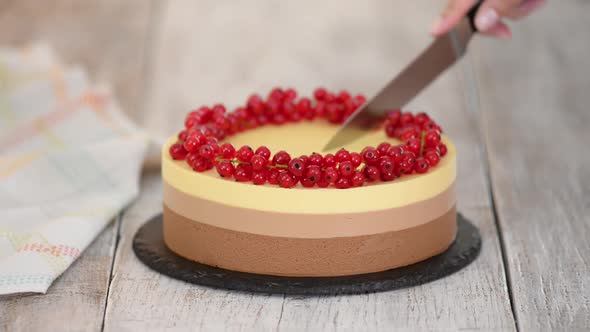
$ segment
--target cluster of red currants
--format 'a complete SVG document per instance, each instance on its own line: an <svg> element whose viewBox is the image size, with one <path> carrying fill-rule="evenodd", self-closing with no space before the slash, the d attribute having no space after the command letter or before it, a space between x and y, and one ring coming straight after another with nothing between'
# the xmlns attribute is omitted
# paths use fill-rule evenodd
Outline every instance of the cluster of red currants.
<svg viewBox="0 0 590 332"><path fill-rule="evenodd" d="M267 124L281 125L285 123L322 118L336 124L341 123L365 102L365 98L360 95L353 97L345 91L335 94L318 87L314 92L314 99L297 97L295 90L274 88L265 100L258 95L252 95L244 107L238 107L233 113L227 113L223 105L218 104L210 108L205 106L189 113L185 121L185 129L178 134L178 141L169 148L170 157L176 160L184 160L194 171L203 172L215 168L221 177L242 182L251 182L256 185L271 184L290 189L299 183L306 188L316 187L325 188L332 186L342 189L363 186L366 182L391 181L400 176L415 173L426 173L431 167L435 167L447 152L447 147L441 141L441 128L424 113L414 114L397 110L389 112L384 125L387 135L405 142L396 146L384 141L376 147L366 147L359 153L342 149L334 154L323 155L316 153L293 158L284 150L272 155L268 147L262 146L254 150L247 145L237 149L230 143L218 143L228 136Z"/></svg>

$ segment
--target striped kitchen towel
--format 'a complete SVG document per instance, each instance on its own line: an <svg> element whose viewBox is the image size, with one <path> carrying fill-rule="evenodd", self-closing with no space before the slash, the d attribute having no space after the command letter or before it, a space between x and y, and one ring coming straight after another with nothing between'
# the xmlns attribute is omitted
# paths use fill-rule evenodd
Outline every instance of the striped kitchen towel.
<svg viewBox="0 0 590 332"><path fill-rule="evenodd" d="M107 89L92 86L82 68L66 67L58 62L49 47L40 44L21 49L0 49L0 295L19 293L45 293L53 281L67 269L122 208L136 197L143 158L148 144L148 138L124 116Z"/></svg>

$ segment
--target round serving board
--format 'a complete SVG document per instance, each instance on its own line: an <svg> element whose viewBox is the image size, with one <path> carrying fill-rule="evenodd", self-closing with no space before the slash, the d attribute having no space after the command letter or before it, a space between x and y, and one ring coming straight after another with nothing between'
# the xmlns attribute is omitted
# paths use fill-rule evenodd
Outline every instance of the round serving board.
<svg viewBox="0 0 590 332"><path fill-rule="evenodd" d="M144 224L137 232L133 241L133 249L138 258L150 268L165 275L194 284L237 291L264 293L311 295L357 294L387 291L415 286L442 278L458 271L475 260L481 249L481 237L477 228L459 213L457 219L458 226L455 240L447 250L440 254L415 264L382 272L336 277L285 277L232 271L198 263L179 256L168 249L163 240L162 215L156 216Z"/></svg>

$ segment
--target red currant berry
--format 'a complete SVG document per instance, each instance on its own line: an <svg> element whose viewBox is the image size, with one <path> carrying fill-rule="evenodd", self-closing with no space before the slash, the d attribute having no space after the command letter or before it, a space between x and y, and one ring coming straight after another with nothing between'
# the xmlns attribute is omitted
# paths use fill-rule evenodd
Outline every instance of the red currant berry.
<svg viewBox="0 0 590 332"><path fill-rule="evenodd" d="M404 150L401 146L392 146L389 150L387 154L388 156L392 158L395 163L398 163L402 161Z"/></svg>
<svg viewBox="0 0 590 332"><path fill-rule="evenodd" d="M284 99L289 100L293 100L297 98L297 92L293 89L291 88L289 88L285 90L284 95Z"/></svg>
<svg viewBox="0 0 590 332"><path fill-rule="evenodd" d="M417 114L416 115L414 118L414 122L422 129L424 124L429 120L430 120L427 114L426 114L422 112Z"/></svg>
<svg viewBox="0 0 590 332"><path fill-rule="evenodd" d="M222 116L219 116L215 118L214 121L215 126L219 129L225 130L229 128L230 126L229 120Z"/></svg>
<svg viewBox="0 0 590 332"><path fill-rule="evenodd" d="M426 131L431 130L435 130L439 132L442 132L440 127L433 121L432 120L428 120L423 124L422 129Z"/></svg>
<svg viewBox="0 0 590 332"><path fill-rule="evenodd" d="M185 120L185 128L188 129L192 128L196 125L199 124L200 117L192 116L194 117L187 117Z"/></svg>
<svg viewBox="0 0 590 332"><path fill-rule="evenodd" d="M322 177L322 172L319 166L315 165L311 165L306 168L305 172L305 176L304 178L308 181L314 183L318 182Z"/></svg>
<svg viewBox="0 0 590 332"><path fill-rule="evenodd" d="M386 182L393 181L396 177L395 173L394 171L390 171L390 172L383 173L383 171L380 175L381 182L382 181Z"/></svg>
<svg viewBox="0 0 590 332"><path fill-rule="evenodd" d="M263 114L261 114L256 117L257 122L260 126L264 126L264 125L268 124L269 120L267 116Z"/></svg>
<svg viewBox="0 0 590 332"><path fill-rule="evenodd" d="M226 113L226 109L224 105L222 104L217 104L213 106L212 110L214 114L218 115L222 115Z"/></svg>
<svg viewBox="0 0 590 332"><path fill-rule="evenodd" d="M247 106L250 111L254 114L262 114L264 111L265 107L264 103L262 99L259 95L255 94L249 97L247 102Z"/></svg>
<svg viewBox="0 0 590 332"><path fill-rule="evenodd" d="M361 165L362 161L362 157L359 153L355 152L353 152L350 154L351 158L351 162L353 166L355 169L359 167Z"/></svg>
<svg viewBox="0 0 590 332"><path fill-rule="evenodd" d="M347 178L353 175L355 169L350 161L344 161L340 163L339 162L338 170L342 178L343 177Z"/></svg>
<svg viewBox="0 0 590 332"><path fill-rule="evenodd" d="M309 161L309 157L305 155L302 155L298 158L303 162L303 166L306 167L308 165Z"/></svg>
<svg viewBox="0 0 590 332"><path fill-rule="evenodd" d="M385 128L386 135L389 137L393 138L397 137L396 132L397 127L396 126L391 124L387 124Z"/></svg>
<svg viewBox="0 0 590 332"><path fill-rule="evenodd" d="M391 146L391 144L386 142L383 142L377 146L377 151L378 151L380 156L384 156L388 154L387 153L389 149Z"/></svg>
<svg viewBox="0 0 590 332"><path fill-rule="evenodd" d="M317 104L313 107L313 111L316 117L325 117L326 113L326 105L324 102L320 101L316 103Z"/></svg>
<svg viewBox="0 0 590 332"><path fill-rule="evenodd" d="M257 148L255 152L256 155L260 155L261 156L268 160L270 158L271 154L270 150L265 146L261 146Z"/></svg>
<svg viewBox="0 0 590 332"><path fill-rule="evenodd" d="M344 113L342 109L338 106L341 106L337 104L329 104L326 106L326 110L328 121L332 123L337 124L342 122Z"/></svg>
<svg viewBox="0 0 590 332"><path fill-rule="evenodd" d="M207 144L205 144L199 148L199 155L204 158L207 159L211 159L213 158L215 154L213 149L211 145Z"/></svg>
<svg viewBox="0 0 590 332"><path fill-rule="evenodd" d="M199 157L195 157L193 162L192 163L192 169L198 172L203 172L207 170L209 166L208 163L208 159L198 156Z"/></svg>
<svg viewBox="0 0 590 332"><path fill-rule="evenodd" d="M290 155L285 151L278 151L274 156L272 160L274 165L288 165L291 159Z"/></svg>
<svg viewBox="0 0 590 332"><path fill-rule="evenodd" d="M322 156L323 155L321 155L317 153L312 153L308 161L309 165L323 166L322 165L324 160Z"/></svg>
<svg viewBox="0 0 590 332"><path fill-rule="evenodd" d="M252 174L252 180L253 184L258 185L262 185L266 183L267 179L267 171L265 170L261 170L263 171L254 171Z"/></svg>
<svg viewBox="0 0 590 332"><path fill-rule="evenodd" d="M268 170L267 179L268 183L275 185L278 184L278 180L280 173L280 171L279 170L275 168L272 168Z"/></svg>
<svg viewBox="0 0 590 332"><path fill-rule="evenodd" d="M347 189L351 187L351 183L349 179L347 178L341 178L335 183L335 187L339 189Z"/></svg>
<svg viewBox="0 0 590 332"><path fill-rule="evenodd" d="M252 176L252 168L250 165L244 164L239 164L236 168L234 172L234 178L239 182L246 182L251 180Z"/></svg>
<svg viewBox="0 0 590 332"><path fill-rule="evenodd" d="M421 140L416 138L412 138L406 142L406 147L407 151L409 151L417 155L420 153L421 147Z"/></svg>
<svg viewBox="0 0 590 332"><path fill-rule="evenodd" d="M365 176L363 173L359 172L355 172L350 181L351 181L351 186L354 187L358 187L363 186L366 180Z"/></svg>
<svg viewBox="0 0 590 332"><path fill-rule="evenodd" d="M408 112L404 112L401 116L400 121L400 125L403 126L407 125L408 124L414 123L414 117L412 114Z"/></svg>
<svg viewBox="0 0 590 332"><path fill-rule="evenodd" d="M325 98L324 96L324 101L328 103L332 103L336 101L336 96L332 93L331 92L327 92Z"/></svg>
<svg viewBox="0 0 590 332"><path fill-rule="evenodd" d="M270 121L274 124L278 125L282 125L286 123L287 121L287 119L284 114L280 113L279 113L272 115L272 120Z"/></svg>
<svg viewBox="0 0 590 332"><path fill-rule="evenodd" d="M341 90L336 97L336 100L339 102L343 102L350 99L351 97L349 92L345 90Z"/></svg>
<svg viewBox="0 0 590 332"><path fill-rule="evenodd" d="M251 164L254 171L260 171L266 169L267 163L268 165L268 160L263 157L264 156L258 155L254 155L251 159Z"/></svg>
<svg viewBox="0 0 590 332"><path fill-rule="evenodd" d="M176 144L171 145L169 149L170 156L175 160L181 160L185 159L188 153L188 151L184 148L182 144L178 143L174 143Z"/></svg>
<svg viewBox="0 0 590 332"><path fill-rule="evenodd" d="M220 153L222 157L226 159L230 159L234 158L235 154L235 149L232 144L228 143L225 143L220 146Z"/></svg>
<svg viewBox="0 0 590 332"><path fill-rule="evenodd" d="M186 157L186 162L192 169L194 163L197 159L201 158L198 153L189 153Z"/></svg>
<svg viewBox="0 0 590 332"><path fill-rule="evenodd" d="M404 129L402 134L401 135L401 140L406 141L406 142L412 139L416 139L419 138L419 135L415 128L411 127L408 127Z"/></svg>
<svg viewBox="0 0 590 332"><path fill-rule="evenodd" d="M362 95L358 95L354 97L354 101L356 106L358 107L366 103L366 98Z"/></svg>
<svg viewBox="0 0 590 332"><path fill-rule="evenodd" d="M315 99L319 101L324 100L324 99L327 94L327 92L325 88L319 87L318 88L314 90L314 95Z"/></svg>
<svg viewBox="0 0 590 332"><path fill-rule="evenodd" d="M333 167L330 166L330 167L325 168L323 176L323 179L329 183L334 183L338 180L339 176L339 172Z"/></svg>
<svg viewBox="0 0 590 332"><path fill-rule="evenodd" d="M308 180L307 178L302 178L301 181L302 186L306 188L310 188L315 186L316 183Z"/></svg>
<svg viewBox="0 0 590 332"><path fill-rule="evenodd" d="M437 147L441 141L441 138L439 133L435 130L428 130L425 135L424 138L425 146L428 147Z"/></svg>
<svg viewBox="0 0 590 332"><path fill-rule="evenodd" d="M290 188L294 187L297 183L297 180L293 175L286 171L282 171L279 176L278 181L279 186L283 188Z"/></svg>
<svg viewBox="0 0 590 332"><path fill-rule="evenodd" d="M300 115L296 112L296 108L295 105L292 101L288 100L285 100L282 105L282 109L284 114L289 116L290 118L290 115L295 114Z"/></svg>
<svg viewBox="0 0 590 332"><path fill-rule="evenodd" d="M331 184L322 178L321 180L316 183L318 187L322 188L326 188Z"/></svg>
<svg viewBox="0 0 590 332"><path fill-rule="evenodd" d="M439 155L436 151L432 150L430 150L424 154L424 158L428 161L429 165L433 167L437 165L439 163L440 159Z"/></svg>
<svg viewBox="0 0 590 332"><path fill-rule="evenodd" d="M421 157L417 158L415 163L414 165L414 169L416 172L417 173L422 174L427 172L429 168L429 165L426 159L425 159Z"/></svg>
<svg viewBox="0 0 590 332"><path fill-rule="evenodd" d="M398 170L400 174L411 174L413 171L413 167L414 167L413 163L407 162L409 161L403 160L398 166Z"/></svg>
<svg viewBox="0 0 590 332"><path fill-rule="evenodd" d="M198 150L201 145L202 145L203 141L199 139L196 135L190 135L186 140L183 145L184 149L189 152L194 152Z"/></svg>
<svg viewBox="0 0 590 332"><path fill-rule="evenodd" d="M236 156L240 161L245 162L250 162L254 154L254 152L250 146L245 145L238 149L236 153Z"/></svg>
<svg viewBox="0 0 590 332"><path fill-rule="evenodd" d="M178 139L181 141L185 141L188 137L188 131L186 130L182 130L178 135Z"/></svg>
<svg viewBox="0 0 590 332"><path fill-rule="evenodd" d="M388 156L385 156L380 158L379 164L379 168L381 173L389 173L394 171L395 167L395 163L392 159L392 158Z"/></svg>
<svg viewBox="0 0 590 332"><path fill-rule="evenodd" d="M438 145L438 149L441 157L446 155L448 150L447 151L447 146L445 144L441 143Z"/></svg>
<svg viewBox="0 0 590 332"><path fill-rule="evenodd" d="M308 113L311 109L311 102L309 98L302 98L297 102L296 107L296 108L299 114L304 115Z"/></svg>
<svg viewBox="0 0 590 332"><path fill-rule="evenodd" d="M332 154L326 154L323 159L322 167L335 167L336 165L336 159L334 155Z"/></svg>
<svg viewBox="0 0 590 332"><path fill-rule="evenodd" d="M303 175L304 169L305 166L303 161L299 158L294 158L289 162L288 167L289 172L293 175L297 177L301 177Z"/></svg>
<svg viewBox="0 0 590 332"><path fill-rule="evenodd" d="M411 164L415 163L416 155L413 153L408 151L404 152L404 153L402 161L405 161L410 163Z"/></svg>
<svg viewBox="0 0 590 332"><path fill-rule="evenodd" d="M278 87L276 87L270 92L269 99L271 99L281 101L282 101L284 97L284 93L282 89Z"/></svg>
<svg viewBox="0 0 590 332"><path fill-rule="evenodd" d="M233 175L234 171L234 167L231 162L227 161L223 161L218 164L216 168L219 175L223 178L229 178Z"/></svg>
<svg viewBox="0 0 590 332"><path fill-rule="evenodd" d="M399 124L401 117L401 112L399 109L388 112L387 120L391 125L396 126Z"/></svg>
<svg viewBox="0 0 590 332"><path fill-rule="evenodd" d="M363 170L363 172L368 182L373 182L377 181L380 177L380 173L379 168L378 168L375 166L365 166Z"/></svg>
<svg viewBox="0 0 590 332"><path fill-rule="evenodd" d="M379 154L377 150L375 148L371 147L367 147L363 149L361 154L363 158L363 161L368 165L373 165L377 164L379 158Z"/></svg>

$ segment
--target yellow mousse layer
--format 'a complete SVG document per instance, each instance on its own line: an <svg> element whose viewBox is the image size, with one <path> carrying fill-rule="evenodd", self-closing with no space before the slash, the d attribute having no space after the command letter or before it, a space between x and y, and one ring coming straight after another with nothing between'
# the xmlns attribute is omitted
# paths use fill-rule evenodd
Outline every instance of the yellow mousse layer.
<svg viewBox="0 0 590 332"><path fill-rule="evenodd" d="M456 177L456 164L455 149L452 143L443 136L443 140L448 148L448 153L437 166L425 174L405 176L390 182L383 182L342 190L331 188L323 189L298 187L287 189L272 185L256 186L251 183L240 183L220 178L215 170L202 173L195 172L183 161L175 161L169 156L168 149L176 140L175 136L169 139L162 151L162 176L167 185L189 196L237 208L303 215L308 214L332 214L355 213L384 210L405 206L430 199L452 188ZM229 139L234 146L249 145L255 148L260 145L266 145L274 152L286 149L293 157L320 151L325 142L333 135L337 127L320 121L278 126L267 126L236 135ZM370 133L345 148L351 151L359 151L367 145L375 145L383 141L396 142L379 130Z"/></svg>

